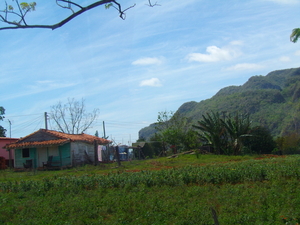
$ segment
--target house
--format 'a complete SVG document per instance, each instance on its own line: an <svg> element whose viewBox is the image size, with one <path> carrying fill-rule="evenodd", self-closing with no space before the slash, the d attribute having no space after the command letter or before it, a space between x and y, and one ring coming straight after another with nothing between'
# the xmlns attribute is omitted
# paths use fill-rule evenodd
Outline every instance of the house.
<svg viewBox="0 0 300 225"><path fill-rule="evenodd" d="M11 160L11 165L13 165L14 155L14 149L12 149L9 151L3 147L5 146L12 143L16 142L16 141L20 139L16 138L12 138L4 137L0 137L0 157L4 157L6 162L6 166L9 166L9 160Z"/></svg>
<svg viewBox="0 0 300 225"><path fill-rule="evenodd" d="M14 164L15 168L26 168L30 167L32 168L56 166L59 167L63 167L80 165L88 163L93 163L98 160L97 150L98 152L98 145L107 145L111 142L105 139L83 133L81 134L68 134L56 131L44 129L41 129L25 137L20 139L14 143L5 146L6 149L15 149L14 159Z"/></svg>

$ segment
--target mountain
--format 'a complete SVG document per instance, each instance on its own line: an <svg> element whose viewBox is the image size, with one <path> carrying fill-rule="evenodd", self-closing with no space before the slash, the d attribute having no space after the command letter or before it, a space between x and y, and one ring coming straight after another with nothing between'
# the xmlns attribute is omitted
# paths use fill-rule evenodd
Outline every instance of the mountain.
<svg viewBox="0 0 300 225"><path fill-rule="evenodd" d="M252 76L247 82L240 86L228 86L218 91L212 98L198 102L193 101L184 103L176 112L181 114L185 117L187 117L191 126L201 119L203 115L212 111L217 112L223 112L232 113L237 112L249 114L252 121L253 126L259 125L268 128L271 132L273 136L281 136L293 132L297 132L300 128L300 68L293 68L291 69L278 70L269 73L265 76ZM149 126L144 128L139 131L139 136L148 139L156 132L154 123Z"/></svg>

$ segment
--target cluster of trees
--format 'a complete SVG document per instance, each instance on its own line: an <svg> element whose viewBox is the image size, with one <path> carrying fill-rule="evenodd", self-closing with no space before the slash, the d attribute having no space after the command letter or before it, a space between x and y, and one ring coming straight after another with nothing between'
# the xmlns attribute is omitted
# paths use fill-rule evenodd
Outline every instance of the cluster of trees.
<svg viewBox="0 0 300 225"><path fill-rule="evenodd" d="M158 113L157 123L155 123L155 134L148 138L141 136L137 142L146 142L143 148L143 157L165 156L170 149L173 154L184 151L198 148L200 145L199 139L197 133L189 124L188 119L179 113L175 113L171 111L163 111Z"/></svg>
<svg viewBox="0 0 300 225"><path fill-rule="evenodd" d="M236 155L242 153L270 153L275 149L276 145L270 133L266 128L258 126L253 127L248 114L243 114L235 113L234 115L223 112L221 114L217 112L212 112L202 116L203 118L194 127L200 131L199 133L201 141L206 145L212 146L214 153L219 154L232 154Z"/></svg>
<svg viewBox="0 0 300 225"><path fill-rule="evenodd" d="M299 133L295 132L293 132L286 135L279 137L276 138L275 141L277 145L277 151L283 154L299 154L300 152L300 138Z"/></svg>
<svg viewBox="0 0 300 225"><path fill-rule="evenodd" d="M162 143L165 149L169 146L173 149L173 153L176 154L178 150L188 150L197 147L197 135L195 131L188 125L188 119L179 113L175 113L171 111L169 112L165 111L163 112L159 112L157 122L155 127L158 132L156 134L154 138Z"/></svg>
<svg viewBox="0 0 300 225"><path fill-rule="evenodd" d="M266 128L258 126L253 127L248 115L236 113L234 115L223 112L221 114L217 112L212 112L202 116L202 119L197 122L198 125L188 126L187 119L178 113L167 112L165 111L158 114L157 132L151 139L150 143L159 142L163 150L171 149L172 153L177 153L177 151L181 151L199 148L201 146L210 146L213 153L218 154L224 154L233 155L249 153L257 153L261 154L270 153L276 148L276 144L270 133Z"/></svg>
<svg viewBox="0 0 300 225"><path fill-rule="evenodd" d="M3 115L5 114L5 111L4 107L0 106L0 121L3 121L4 117ZM0 128L0 137L5 137L6 128L5 130L1 125Z"/></svg>

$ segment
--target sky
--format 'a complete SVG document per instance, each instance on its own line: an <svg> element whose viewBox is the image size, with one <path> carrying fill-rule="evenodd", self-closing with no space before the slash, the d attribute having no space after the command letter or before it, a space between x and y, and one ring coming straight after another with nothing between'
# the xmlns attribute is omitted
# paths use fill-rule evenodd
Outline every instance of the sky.
<svg viewBox="0 0 300 225"><path fill-rule="evenodd" d="M55 30L47 29L0 30L0 79L1 95L0 106L5 107L5 118L0 125L7 129L6 135L17 138L25 136L41 128L45 128L44 111L51 115L51 107L59 102L65 103L68 99L85 100L87 113L99 108L99 114L94 124L85 133L94 135L96 131L103 137L103 120L106 134L115 143L129 145L137 140L139 130L157 121L158 112L175 111L185 102L194 101L198 102L212 97L222 88L233 85L242 85L253 75L267 75L270 71L300 67L300 43L291 43L289 37L293 28L300 27L299 13L300 0L183 0L157 0L158 7L147 7L148 0L119 0L124 9L136 4L126 12L126 19L122 20L114 8L107 9L103 6L88 11L74 19L62 27ZM60 8L55 4L55 0L36 0L36 10L27 14L27 24L55 24L71 14L69 10ZM77 0L76 2L84 6L91 4L92 0ZM48 118L48 129L55 129L55 123ZM0 1L0 7L5 8L4 1ZM1 27L7 25L0 22Z"/></svg>

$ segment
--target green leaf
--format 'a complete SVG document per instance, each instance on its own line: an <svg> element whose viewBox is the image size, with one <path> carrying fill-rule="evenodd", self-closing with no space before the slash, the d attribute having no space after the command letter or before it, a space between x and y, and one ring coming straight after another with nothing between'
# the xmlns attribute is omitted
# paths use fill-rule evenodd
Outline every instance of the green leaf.
<svg viewBox="0 0 300 225"><path fill-rule="evenodd" d="M28 8L29 8L29 4L27 2L24 2L20 3L21 8L24 10Z"/></svg>
<svg viewBox="0 0 300 225"><path fill-rule="evenodd" d="M108 9L112 6L114 5L111 3L107 4L105 4L105 9Z"/></svg>
<svg viewBox="0 0 300 225"><path fill-rule="evenodd" d="M292 34L290 36L290 40L295 43L297 42L300 36L300 28L295 28L294 30L293 28Z"/></svg>

